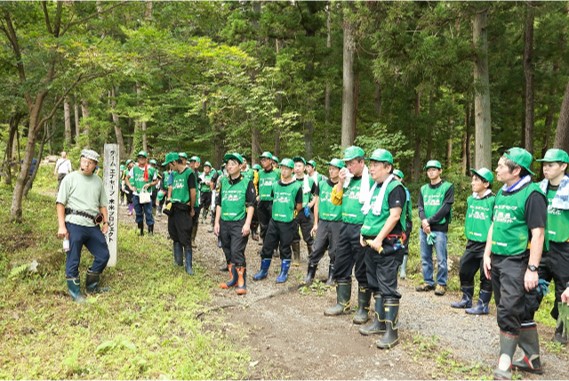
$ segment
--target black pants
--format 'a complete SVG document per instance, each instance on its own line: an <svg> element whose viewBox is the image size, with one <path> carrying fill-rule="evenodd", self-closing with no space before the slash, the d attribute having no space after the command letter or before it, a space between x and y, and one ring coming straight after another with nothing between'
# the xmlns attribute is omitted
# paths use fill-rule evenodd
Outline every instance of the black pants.
<svg viewBox="0 0 569 381"><path fill-rule="evenodd" d="M401 299L401 294L397 291L398 277L398 270L403 260L404 252L403 247L389 254L381 254L368 246L364 247L364 255L367 278L368 285L373 293L378 292L385 298L390 298ZM386 249L386 245L384 245L384 250Z"/></svg>
<svg viewBox="0 0 569 381"><path fill-rule="evenodd" d="M272 218L269 223L266 235L263 241L263 246L261 252L261 259L272 258L275 249L279 244L279 251L281 259L291 259L291 247L295 225L293 221L288 223L275 221Z"/></svg>
<svg viewBox="0 0 569 381"><path fill-rule="evenodd" d="M314 243L312 252L309 256L309 263L312 265L318 265L324 254L327 248L330 258L330 264L334 264L338 247L340 232L342 221L335 221L319 220L318 229Z"/></svg>
<svg viewBox="0 0 569 381"><path fill-rule="evenodd" d="M268 226L271 219L272 213L272 209L273 201L259 201L256 209L257 211L258 218L260 229L260 236L263 240L267 232Z"/></svg>
<svg viewBox="0 0 569 381"><path fill-rule="evenodd" d="M225 255L227 263L232 263L238 267L241 266L246 266L245 251L249 236L242 237L242 229L245 223L246 219L243 219L238 221L228 221L220 220L220 237L222 245L222 249Z"/></svg>
<svg viewBox="0 0 569 381"><path fill-rule="evenodd" d="M191 246L191 240L192 220L189 207L188 205L177 203L172 204L172 212L168 219L168 231L171 239L175 242L180 242L185 247Z"/></svg>
<svg viewBox="0 0 569 381"><path fill-rule="evenodd" d="M413 226L411 221L407 221L406 226L405 234L405 238L402 243L403 245L403 251L404 255L408 255L409 251L409 241Z"/></svg>
<svg viewBox="0 0 569 381"><path fill-rule="evenodd" d="M557 319L559 314L558 307L558 303L561 302L561 294L565 291L567 282L569 282L569 243L565 242L564 243L550 242L549 245L549 251L543 255L539 268L539 278L549 282L553 280L555 283L555 301L553 309L551 311L551 316L555 319Z"/></svg>
<svg viewBox="0 0 569 381"><path fill-rule="evenodd" d="M254 206L254 210L252 219L251 224L251 232L257 232L257 230L259 226L258 214L257 210L258 208L258 204L256 200L253 206Z"/></svg>
<svg viewBox="0 0 569 381"><path fill-rule="evenodd" d="M197 227L199 223L199 218L201 207L201 205L197 207L194 207L195 213L192 219L192 225L194 229L197 228Z"/></svg>
<svg viewBox="0 0 569 381"><path fill-rule="evenodd" d="M212 198L212 192L202 192L200 196L200 207L202 214L203 212L205 217L207 214L211 206Z"/></svg>
<svg viewBox="0 0 569 381"><path fill-rule="evenodd" d="M340 236L338 248L335 261L334 277L338 283L351 283L352 272L355 265L355 275L360 287L367 287L367 281L366 268L364 258L364 250L360 243L360 235L361 225L355 224L342 223L340 230Z"/></svg>
<svg viewBox="0 0 569 381"><path fill-rule="evenodd" d="M533 320L533 314L536 310L535 306L537 298L537 293L535 289L528 293L524 289L524 276L527 269L529 257L529 251L523 254L514 256L504 256L492 254L491 261L491 278L497 310L497 320L500 330L513 335L519 335L520 328L523 321L529 321Z"/></svg>
<svg viewBox="0 0 569 381"><path fill-rule="evenodd" d="M483 267L483 258L486 242L479 242L468 240L464 253L460 260L460 267L459 274L461 286L466 287L474 287L474 278L476 273L480 270L480 289L485 291L492 292L492 282L486 278Z"/></svg>
<svg viewBox="0 0 569 381"><path fill-rule="evenodd" d="M308 246L313 246L314 240L310 233L313 227L314 222L314 218L312 213L310 213L309 217L305 217L304 210L303 208L298 214L294 221L296 225L294 232L293 242L300 242L299 226L302 233L302 237Z"/></svg>

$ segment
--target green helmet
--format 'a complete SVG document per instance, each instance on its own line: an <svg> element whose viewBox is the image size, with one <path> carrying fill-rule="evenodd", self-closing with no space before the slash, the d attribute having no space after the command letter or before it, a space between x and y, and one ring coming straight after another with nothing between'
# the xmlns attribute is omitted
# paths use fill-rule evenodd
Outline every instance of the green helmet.
<svg viewBox="0 0 569 381"><path fill-rule="evenodd" d="M288 158L283 158L280 163L280 164L278 165L283 166L293 169L294 167L294 161L292 159Z"/></svg>
<svg viewBox="0 0 569 381"><path fill-rule="evenodd" d="M184 159L186 159L187 161L188 157L187 154L184 152L179 152L178 155L179 153L179 158Z"/></svg>
<svg viewBox="0 0 569 381"><path fill-rule="evenodd" d="M344 152L344 156L343 160L345 161L349 161L358 158L365 158L365 152L362 148L355 146L349 146Z"/></svg>
<svg viewBox="0 0 569 381"><path fill-rule="evenodd" d="M157 161L154 159L152 159L148 162L153 165L157 165Z"/></svg>
<svg viewBox="0 0 569 381"><path fill-rule="evenodd" d="M426 170L430 168L433 168L442 169L442 167L441 163L437 160L429 160L424 167L424 170Z"/></svg>
<svg viewBox="0 0 569 381"><path fill-rule="evenodd" d="M273 155L268 151L263 152L259 157L262 158L273 159Z"/></svg>
<svg viewBox="0 0 569 381"><path fill-rule="evenodd" d="M195 161L199 163L201 163L201 161L200 157L194 155L194 157L193 155L190 159L190 161Z"/></svg>
<svg viewBox="0 0 569 381"><path fill-rule="evenodd" d="M254 170L260 171L261 170L261 166L258 164L254 164L256 165L253 165L252 169L253 167L253 171Z"/></svg>
<svg viewBox="0 0 569 381"><path fill-rule="evenodd" d="M340 169L345 168L345 164L344 161L341 160L336 158L332 158L334 159L330 160L331 161L326 164L336 167Z"/></svg>
<svg viewBox="0 0 569 381"><path fill-rule="evenodd" d="M211 169L212 166L210 162L208 161L207 160L204 164L204 168L205 166L209 166Z"/></svg>
<svg viewBox="0 0 569 381"><path fill-rule="evenodd" d="M314 160L309 160L307 163L307 165L311 165L314 168L316 168L317 164L316 163Z"/></svg>
<svg viewBox="0 0 569 381"><path fill-rule="evenodd" d="M404 179L404 174L401 170L397 169L395 169L394 171L393 169L393 174L398 177L402 180Z"/></svg>
<svg viewBox="0 0 569 381"><path fill-rule="evenodd" d="M142 150L138 152L137 157L142 157L146 158L148 157L148 153L146 151Z"/></svg>
<svg viewBox="0 0 569 381"><path fill-rule="evenodd" d="M223 158L224 162L226 162L231 159L237 160L236 161L240 164L242 164L244 161L243 157L239 153L233 152L235 153L227 153Z"/></svg>
<svg viewBox="0 0 569 381"><path fill-rule="evenodd" d="M305 165L307 164L306 160L301 156L296 156L292 158L293 162L301 162Z"/></svg>
<svg viewBox="0 0 569 381"><path fill-rule="evenodd" d="M272 160L276 162L277 163L279 163L279 158L277 156L273 155L272 158Z"/></svg>
<svg viewBox="0 0 569 381"><path fill-rule="evenodd" d="M383 149L377 149L375 150L374 150L370 158L369 159L373 161L382 162L386 162L392 164L393 164L393 157L391 153L387 150Z"/></svg>

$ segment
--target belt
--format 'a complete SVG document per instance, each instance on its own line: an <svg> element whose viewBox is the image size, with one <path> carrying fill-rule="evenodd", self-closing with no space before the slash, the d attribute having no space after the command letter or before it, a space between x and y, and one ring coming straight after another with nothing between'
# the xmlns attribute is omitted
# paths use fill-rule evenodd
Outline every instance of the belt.
<svg viewBox="0 0 569 381"><path fill-rule="evenodd" d="M70 208L65 208L65 213L68 214L81 216L89 219L94 222L96 217L88 213L82 211L74 210Z"/></svg>

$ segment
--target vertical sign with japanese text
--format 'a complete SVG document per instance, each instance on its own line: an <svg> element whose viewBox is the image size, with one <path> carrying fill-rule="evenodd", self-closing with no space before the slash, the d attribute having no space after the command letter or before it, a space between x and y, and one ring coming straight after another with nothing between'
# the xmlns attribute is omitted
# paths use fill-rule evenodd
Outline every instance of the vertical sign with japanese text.
<svg viewBox="0 0 569 381"><path fill-rule="evenodd" d="M110 257L107 266L115 266L117 261L118 217L120 171L120 165L119 148L117 144L105 144L104 146L103 179L108 198L108 231L106 238L110 254Z"/></svg>

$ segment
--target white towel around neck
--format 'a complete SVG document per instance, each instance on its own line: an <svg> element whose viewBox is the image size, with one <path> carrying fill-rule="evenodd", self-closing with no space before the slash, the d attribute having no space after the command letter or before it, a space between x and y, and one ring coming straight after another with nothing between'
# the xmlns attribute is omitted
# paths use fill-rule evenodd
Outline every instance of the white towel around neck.
<svg viewBox="0 0 569 381"><path fill-rule="evenodd" d="M382 208L383 204L383 200L389 183L394 179L394 175L390 174L387 179L383 182L378 195L373 205L371 205L371 200L377 186L377 183L374 183L369 193L369 196L362 208L362 212L367 215L371 209L372 213L377 216L381 215Z"/></svg>
<svg viewBox="0 0 569 381"><path fill-rule="evenodd" d="M369 172L367 166L364 166L363 173L362 171L360 190L359 197L359 201L361 205L365 204L369 196L370 192L369 176ZM342 186L346 189L348 188L350 183L353 176L351 174L348 180L344 182L344 186Z"/></svg>

